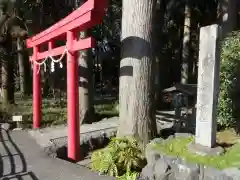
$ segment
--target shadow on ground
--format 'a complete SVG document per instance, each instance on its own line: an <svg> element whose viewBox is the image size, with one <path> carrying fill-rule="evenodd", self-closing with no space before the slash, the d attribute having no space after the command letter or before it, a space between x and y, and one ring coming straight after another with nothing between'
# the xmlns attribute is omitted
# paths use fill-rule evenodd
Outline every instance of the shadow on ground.
<svg viewBox="0 0 240 180"><path fill-rule="evenodd" d="M25 158L23 154L15 143L11 137L11 136L8 131L0 127L0 153L0 179L3 180L22 180L26 179L33 180L39 180L32 171L27 171L27 164Z"/></svg>

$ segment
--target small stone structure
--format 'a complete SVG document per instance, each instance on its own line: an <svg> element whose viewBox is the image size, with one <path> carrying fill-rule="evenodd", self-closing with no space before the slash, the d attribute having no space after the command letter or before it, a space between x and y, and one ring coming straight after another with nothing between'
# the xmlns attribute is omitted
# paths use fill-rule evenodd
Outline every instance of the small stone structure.
<svg viewBox="0 0 240 180"><path fill-rule="evenodd" d="M197 85L195 84L182 84L178 83L173 86L163 90L164 95L165 94L172 94L173 98L172 103L175 109L175 113L176 119L174 122L175 124L174 129L178 132L187 131L191 131L191 132L195 130L196 120L195 109L197 90ZM189 115L189 111L190 109L191 113Z"/></svg>
<svg viewBox="0 0 240 180"><path fill-rule="evenodd" d="M141 173L137 180L240 180L240 170L237 168L231 168L221 171L211 167L208 167L194 163L188 163L181 159L161 154L153 149L149 144L146 149L145 155L147 159L147 165L143 168ZM166 141L160 138L161 139L154 139L152 142ZM180 134L183 136L189 136L186 134Z"/></svg>

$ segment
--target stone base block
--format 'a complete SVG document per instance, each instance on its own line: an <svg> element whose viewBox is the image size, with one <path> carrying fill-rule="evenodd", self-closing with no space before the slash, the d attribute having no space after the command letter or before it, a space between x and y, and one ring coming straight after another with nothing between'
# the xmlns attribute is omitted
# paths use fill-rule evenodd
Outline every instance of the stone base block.
<svg viewBox="0 0 240 180"><path fill-rule="evenodd" d="M204 156L208 155L212 156L216 155L216 156L221 154L225 151L224 150L222 147L218 146L217 146L213 148L206 147L199 144L191 143L188 146L188 150L193 153Z"/></svg>

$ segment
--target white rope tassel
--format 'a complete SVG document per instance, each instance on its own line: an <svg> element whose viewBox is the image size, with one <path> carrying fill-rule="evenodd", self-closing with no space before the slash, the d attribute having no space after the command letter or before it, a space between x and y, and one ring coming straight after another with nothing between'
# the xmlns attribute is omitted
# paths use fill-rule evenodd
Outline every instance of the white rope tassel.
<svg viewBox="0 0 240 180"><path fill-rule="evenodd" d="M33 62L39 66L38 74L40 71L40 69L43 64L44 68L45 73L46 71L46 66L47 68L46 63L46 62L48 59L49 57L51 60L51 72L54 72L55 70L55 63L59 63L60 64L60 68L63 68L63 64L61 62L64 57L68 52L67 48L66 47L60 58L56 59L55 59L50 55L47 57L41 62L40 63L36 61Z"/></svg>
<svg viewBox="0 0 240 180"><path fill-rule="evenodd" d="M51 65L51 72L54 72L55 70L55 64L52 60Z"/></svg>
<svg viewBox="0 0 240 180"><path fill-rule="evenodd" d="M60 68L63 68L63 66L62 62L58 63L60 64Z"/></svg>

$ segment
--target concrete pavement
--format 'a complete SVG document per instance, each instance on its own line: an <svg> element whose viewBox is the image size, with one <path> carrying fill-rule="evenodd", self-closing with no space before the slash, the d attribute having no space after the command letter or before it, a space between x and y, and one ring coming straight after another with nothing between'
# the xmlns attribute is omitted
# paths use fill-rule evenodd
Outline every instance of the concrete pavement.
<svg viewBox="0 0 240 180"><path fill-rule="evenodd" d="M101 176L96 173L92 172L88 169L84 167L65 161L58 159L52 158L48 156L44 153L42 149L35 141L26 131L17 131L9 132L1 128L0 139L0 180L110 180L115 179L111 177Z"/></svg>

